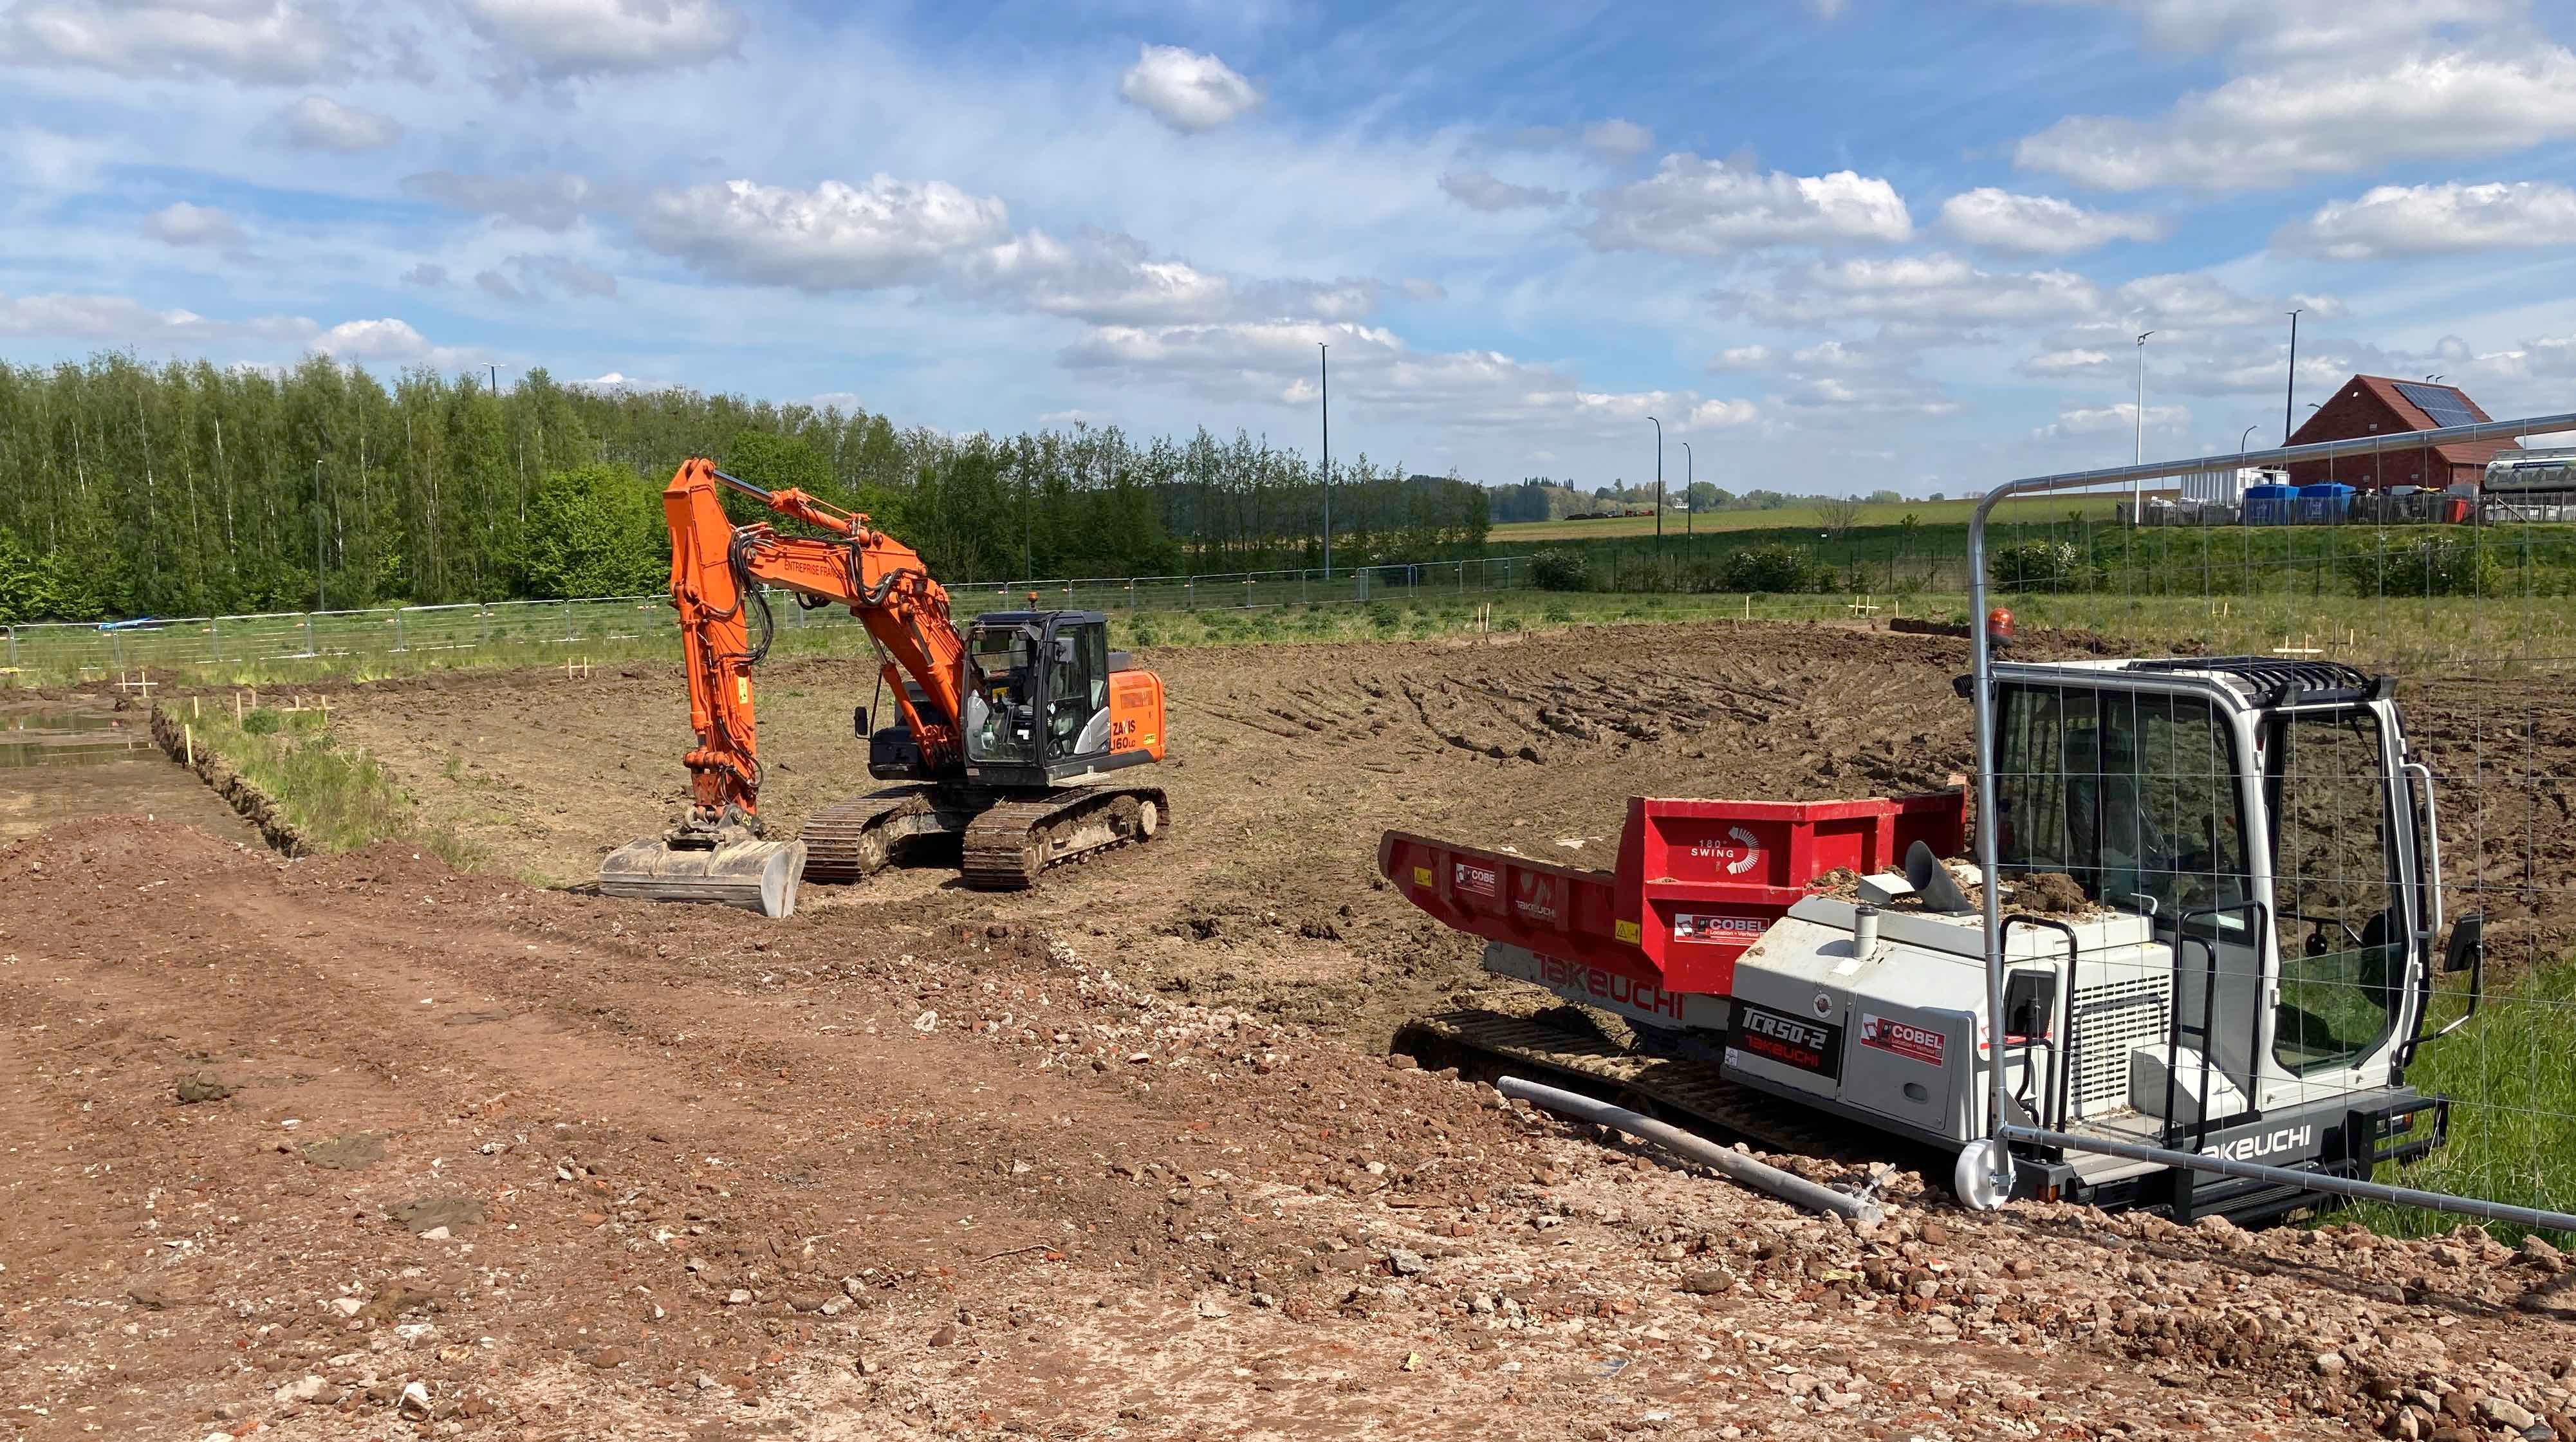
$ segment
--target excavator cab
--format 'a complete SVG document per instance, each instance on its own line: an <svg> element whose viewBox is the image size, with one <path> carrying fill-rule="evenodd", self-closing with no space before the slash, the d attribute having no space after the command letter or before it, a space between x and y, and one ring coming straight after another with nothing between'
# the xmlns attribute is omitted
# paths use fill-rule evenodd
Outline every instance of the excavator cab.
<svg viewBox="0 0 2576 1442"><path fill-rule="evenodd" d="M963 728L967 780L987 787L1025 789L1070 784L1107 771L1160 758L1163 700L1159 681L1107 646L1107 619L1103 613L1076 611L989 612L971 623L966 636Z"/></svg>

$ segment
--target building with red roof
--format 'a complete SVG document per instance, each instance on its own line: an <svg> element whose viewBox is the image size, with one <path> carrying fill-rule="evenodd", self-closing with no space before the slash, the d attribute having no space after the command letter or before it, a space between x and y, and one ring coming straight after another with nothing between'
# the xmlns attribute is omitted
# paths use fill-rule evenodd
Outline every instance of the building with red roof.
<svg viewBox="0 0 2576 1442"><path fill-rule="evenodd" d="M2387 451L2290 465L2288 480L2293 485L2339 482L2369 491L2405 485L2440 490L2459 483L2480 484L2489 461L2517 444L2515 438L2432 446L2405 446L2406 434L2493 419L2457 386L2356 374L2315 410L2290 438L2296 444L2384 435L2390 438Z"/></svg>

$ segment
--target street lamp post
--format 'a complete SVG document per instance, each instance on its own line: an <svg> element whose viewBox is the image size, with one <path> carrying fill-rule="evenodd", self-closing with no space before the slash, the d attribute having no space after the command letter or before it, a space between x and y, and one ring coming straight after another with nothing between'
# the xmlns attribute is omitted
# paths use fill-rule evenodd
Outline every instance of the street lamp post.
<svg viewBox="0 0 2576 1442"><path fill-rule="evenodd" d="M2246 426L2240 436L2240 457L2244 454L2251 431L2256 425Z"/></svg>
<svg viewBox="0 0 2576 1442"><path fill-rule="evenodd" d="M1320 411L1322 426L1323 559L1324 578L1328 585L1331 580L1331 523L1330 500L1331 484L1329 450L1329 388L1328 343L1319 343Z"/></svg>
<svg viewBox="0 0 2576 1442"><path fill-rule="evenodd" d="M2136 338L2137 356L2137 387L2133 418L2135 429L2135 462L2143 465L2144 347L2146 341L2155 331L2140 333ZM2132 527L2141 523L2142 501L2142 481L2133 478L2130 519Z"/></svg>
<svg viewBox="0 0 2576 1442"><path fill-rule="evenodd" d="M316 558L317 612L327 610L327 597L324 573L324 540L327 529L327 513L323 489L323 461L317 456L315 469L316 481L316 507L315 514L316 536Z"/></svg>
<svg viewBox="0 0 2576 1442"><path fill-rule="evenodd" d="M2285 390L2284 431L2283 444L2286 448L2290 441L2295 404L2295 375L2297 324L2301 309L2293 309L2287 312L2290 322L2289 351Z"/></svg>
<svg viewBox="0 0 2576 1442"><path fill-rule="evenodd" d="M1690 443L1683 442L1686 455L1686 552L1689 538L1695 537L1695 461Z"/></svg>
<svg viewBox="0 0 2576 1442"><path fill-rule="evenodd" d="M1657 436L1656 497L1656 523L1655 534L1659 552L1663 530L1664 490L1662 470L1663 449L1659 419L1650 415L1649 420L1654 424Z"/></svg>

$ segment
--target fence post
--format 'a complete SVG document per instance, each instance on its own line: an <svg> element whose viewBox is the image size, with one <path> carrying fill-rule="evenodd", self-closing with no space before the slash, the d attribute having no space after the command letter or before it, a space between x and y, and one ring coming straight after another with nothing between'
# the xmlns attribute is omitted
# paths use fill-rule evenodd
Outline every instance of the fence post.
<svg viewBox="0 0 2576 1442"><path fill-rule="evenodd" d="M404 627L404 612L407 608L396 607L394 612L395 632L395 643L394 650L399 653L406 650Z"/></svg>
<svg viewBox="0 0 2576 1442"><path fill-rule="evenodd" d="M14 673L18 665L18 648L14 625L6 628L7 642L7 663Z"/></svg>
<svg viewBox="0 0 2576 1442"><path fill-rule="evenodd" d="M567 644L574 640L574 625L571 600L567 597L563 603L564 627L564 639Z"/></svg>

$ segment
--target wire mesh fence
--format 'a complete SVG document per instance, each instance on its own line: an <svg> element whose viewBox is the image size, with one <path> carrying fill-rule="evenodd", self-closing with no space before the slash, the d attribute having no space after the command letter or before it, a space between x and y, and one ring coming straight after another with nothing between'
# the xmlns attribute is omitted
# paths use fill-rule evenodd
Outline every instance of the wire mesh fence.
<svg viewBox="0 0 2576 1442"><path fill-rule="evenodd" d="M676 635L667 596L657 594L573 600L524 601L152 620L104 624L45 623L6 627L4 665L11 679L80 680L129 672L324 660L343 662L481 652L533 655ZM1531 579L1527 557L1510 556L1342 569L1272 571L1191 576L1051 579L965 584L950 589L958 613L1031 607L1133 613L1408 603L1527 587ZM857 618L842 608L803 609L782 591L773 595L781 633L860 627Z"/></svg>
<svg viewBox="0 0 2576 1442"><path fill-rule="evenodd" d="M2008 914L2043 886L2101 921L2095 947L2069 956L2062 993L2022 1044L2022 1092L2000 1098L1996 1121L2025 1168L2051 1166L2078 1188L2139 1176L2172 1188L2187 1209L2257 1212L2298 1199L2270 1166L2337 1178L2377 1225L2432 1232L2457 1224L2419 1206L2477 1215L2510 1230L2563 1228L2576 1208L2576 962L2576 524L2489 512L2474 526L2443 520L2313 527L1995 526L1985 551L1993 603L2015 611L2019 635L1993 654L1981 782L1990 783L1999 932L2030 921ZM2000 998L2017 966L1996 948L1989 983Z"/></svg>

